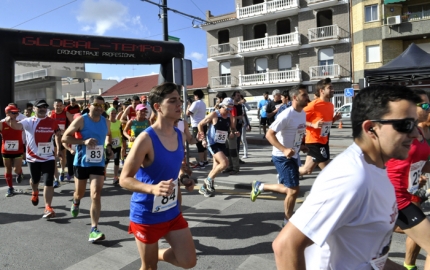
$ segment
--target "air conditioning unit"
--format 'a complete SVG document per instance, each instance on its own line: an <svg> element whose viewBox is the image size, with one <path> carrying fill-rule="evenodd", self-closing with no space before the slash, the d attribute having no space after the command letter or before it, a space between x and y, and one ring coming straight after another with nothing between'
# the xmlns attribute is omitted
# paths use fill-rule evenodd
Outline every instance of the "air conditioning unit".
<svg viewBox="0 0 430 270"><path fill-rule="evenodd" d="M396 25L401 24L401 17L400 15L396 15L398 16L387 17L387 25Z"/></svg>

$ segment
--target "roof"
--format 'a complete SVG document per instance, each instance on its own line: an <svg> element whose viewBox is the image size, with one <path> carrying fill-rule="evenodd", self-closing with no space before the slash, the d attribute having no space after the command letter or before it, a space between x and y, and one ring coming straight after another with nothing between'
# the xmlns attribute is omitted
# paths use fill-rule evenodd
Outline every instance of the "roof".
<svg viewBox="0 0 430 270"><path fill-rule="evenodd" d="M144 93L148 93L154 86L158 85L158 74L154 74L150 75L146 75L137 77L123 79L123 80L106 91L101 95L104 97L116 96L131 95L139 95ZM187 89L198 89L207 88L208 84L208 67L193 69L193 85L187 87Z"/></svg>

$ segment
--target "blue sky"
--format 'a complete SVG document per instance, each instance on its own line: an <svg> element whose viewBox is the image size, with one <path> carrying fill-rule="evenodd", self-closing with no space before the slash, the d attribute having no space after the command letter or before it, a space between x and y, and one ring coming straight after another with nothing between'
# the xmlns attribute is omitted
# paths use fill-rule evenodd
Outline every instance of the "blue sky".
<svg viewBox="0 0 430 270"><path fill-rule="evenodd" d="M119 37L140 39L163 40L163 32L162 23L158 16L160 12L158 7L149 3L138 0L0 0L0 28L7 28L37 31ZM206 32L199 28L192 28L193 20L182 15L168 11L168 18L169 35L179 37L181 42L185 45L185 58L193 60L193 68L206 67L207 63ZM210 10L213 15L219 15L235 11L234 0L167 0L168 7L204 19L206 11ZM118 65L86 64L86 71L102 73L103 78L121 80L127 77L139 76L159 72L159 65ZM155 2L161 4L161 0L151 0Z"/></svg>

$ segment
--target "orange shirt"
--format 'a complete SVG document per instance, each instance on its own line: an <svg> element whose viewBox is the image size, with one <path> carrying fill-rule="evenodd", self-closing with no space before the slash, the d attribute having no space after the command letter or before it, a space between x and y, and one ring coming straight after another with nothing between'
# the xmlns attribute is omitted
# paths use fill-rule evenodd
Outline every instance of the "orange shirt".
<svg viewBox="0 0 430 270"><path fill-rule="evenodd" d="M315 123L322 119L324 123L322 128L318 128L316 129L312 127L306 127L306 136L305 143L315 143L326 144L328 141L328 134L330 130L332 124L334 112L334 105L330 102L326 102L318 98L308 104L304 109L306 113L306 121L308 122Z"/></svg>

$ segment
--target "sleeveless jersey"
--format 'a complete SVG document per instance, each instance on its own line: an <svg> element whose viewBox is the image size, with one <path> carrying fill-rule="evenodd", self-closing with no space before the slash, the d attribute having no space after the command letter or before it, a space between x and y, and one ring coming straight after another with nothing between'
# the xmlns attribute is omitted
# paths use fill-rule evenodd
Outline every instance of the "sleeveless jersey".
<svg viewBox="0 0 430 270"><path fill-rule="evenodd" d="M131 104L129 107L130 108L127 116L129 121L130 120L131 120L136 118L136 112L134 108L133 108Z"/></svg>
<svg viewBox="0 0 430 270"><path fill-rule="evenodd" d="M143 121L137 121L135 118L133 121L132 119L130 130L130 136L137 138L139 134L148 128L150 124L148 119L146 119ZM129 142L129 148L131 148L133 144L133 142Z"/></svg>
<svg viewBox="0 0 430 270"><path fill-rule="evenodd" d="M88 140L86 139L92 138L96 139L98 143L96 147L87 149L87 145L77 145L76 152L73 165L81 167L105 167L104 145L106 137L108 133L108 129L105 118L101 117L97 123L91 120L88 114L83 114L84 124L84 128L80 131L83 140Z"/></svg>
<svg viewBox="0 0 430 270"><path fill-rule="evenodd" d="M116 122L111 122L110 127L112 144L112 148L117 148L121 147L122 143L122 134L120 129L121 127L121 122L119 121L114 121ZM105 147L106 149L106 144Z"/></svg>
<svg viewBox="0 0 430 270"><path fill-rule="evenodd" d="M26 135L26 143L27 141L26 149L26 160L29 162L43 162L51 160L55 160L54 151L54 147L53 143L55 136L55 134L59 129L58 125L54 119L48 117L42 118L32 117L23 119L20 122L22 125Z"/></svg>
<svg viewBox="0 0 430 270"><path fill-rule="evenodd" d="M216 111L218 118L217 122L215 125L211 125L207 134L207 140L210 146L211 145L218 143L225 143L228 138L228 134L230 127L230 117L224 118L221 115L219 111Z"/></svg>
<svg viewBox="0 0 430 270"><path fill-rule="evenodd" d="M178 148L174 151L170 151L165 148L152 127L148 127L145 131L151 138L154 151L154 160L152 164L145 168L140 167L135 177L139 181L148 184L155 185L164 180L175 179L176 183L176 187L171 196L166 197L134 192L131 198L130 209L130 220L135 223L140 224L156 224L172 220L180 214L177 195L178 191L177 179L184 155L184 151L181 132L176 128L174 128L177 134Z"/></svg>
<svg viewBox="0 0 430 270"><path fill-rule="evenodd" d="M56 120L58 125L60 129L60 130L64 131L66 127L67 121L66 111L63 110L60 114L56 114L54 109L51 113L50 119L51 118Z"/></svg>
<svg viewBox="0 0 430 270"><path fill-rule="evenodd" d="M22 130L17 130L13 129L5 122L0 122L2 126L2 132L1 130L2 138L2 144L1 153L4 154L22 154L24 150L23 147Z"/></svg>

